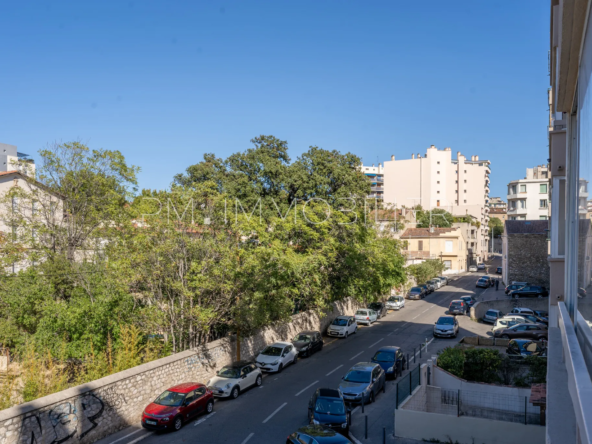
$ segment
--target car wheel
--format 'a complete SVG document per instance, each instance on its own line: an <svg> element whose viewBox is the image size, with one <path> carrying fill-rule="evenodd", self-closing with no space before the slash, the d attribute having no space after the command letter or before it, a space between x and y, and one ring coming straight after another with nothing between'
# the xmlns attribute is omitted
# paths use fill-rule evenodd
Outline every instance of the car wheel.
<svg viewBox="0 0 592 444"><path fill-rule="evenodd" d="M174 430L177 431L181 429L183 425L183 421L181 416L177 416L174 420L173 425Z"/></svg>
<svg viewBox="0 0 592 444"><path fill-rule="evenodd" d="M208 414L213 412L214 408L214 402L215 401L211 400L207 403L206 407L206 411Z"/></svg>
<svg viewBox="0 0 592 444"><path fill-rule="evenodd" d="M374 394L372 391L370 394L369 400L369 404L373 403L375 399Z"/></svg>
<svg viewBox="0 0 592 444"><path fill-rule="evenodd" d="M261 386L262 384L262 377L263 376L259 375L256 380L256 386Z"/></svg>
<svg viewBox="0 0 592 444"><path fill-rule="evenodd" d="M283 365L281 362L278 368L278 373L281 373L283 369Z"/></svg>
<svg viewBox="0 0 592 444"><path fill-rule="evenodd" d="M297 363L298 359L298 355L296 355L293 360L292 363L293 364L295 365ZM309 354L306 355L309 356Z"/></svg>
<svg viewBox="0 0 592 444"><path fill-rule="evenodd" d="M240 391L238 387L234 387L231 392L230 398L233 399L235 399L239 397Z"/></svg>

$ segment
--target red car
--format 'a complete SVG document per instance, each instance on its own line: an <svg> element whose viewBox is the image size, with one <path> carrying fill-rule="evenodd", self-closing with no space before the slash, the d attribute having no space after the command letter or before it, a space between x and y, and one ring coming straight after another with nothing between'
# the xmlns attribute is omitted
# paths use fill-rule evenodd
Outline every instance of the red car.
<svg viewBox="0 0 592 444"><path fill-rule="evenodd" d="M207 388L204 384L198 383L183 383L168 389L158 396L156 400L147 406L143 412L142 417L142 426L147 429L154 430L166 430L171 429L176 431L180 429L184 423L190 420L201 413L212 413L214 406L214 399L212 391Z"/></svg>

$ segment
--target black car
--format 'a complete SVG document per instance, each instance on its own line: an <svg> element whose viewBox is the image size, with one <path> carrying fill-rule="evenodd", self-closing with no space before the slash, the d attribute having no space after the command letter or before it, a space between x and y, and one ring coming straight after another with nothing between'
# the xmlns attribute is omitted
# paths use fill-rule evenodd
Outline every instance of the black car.
<svg viewBox="0 0 592 444"><path fill-rule="evenodd" d="M305 443L320 444L352 444L352 442L344 436L329 428L319 425L310 425L302 427L288 437L286 444L301 444Z"/></svg>
<svg viewBox="0 0 592 444"><path fill-rule="evenodd" d="M468 306L467 305L464 301L460 300L453 300L450 304L448 312L452 315L458 315L456 314L462 315L466 314L468 310Z"/></svg>
<svg viewBox="0 0 592 444"><path fill-rule="evenodd" d="M496 270L496 274L502 274L502 267L497 267Z"/></svg>
<svg viewBox="0 0 592 444"><path fill-rule="evenodd" d="M537 310L533 310L534 314L542 318L547 318L548 321L548 313L547 311Z"/></svg>
<svg viewBox="0 0 592 444"><path fill-rule="evenodd" d="M424 291L424 297L431 293L432 291L432 289L426 284L420 284L420 286Z"/></svg>
<svg viewBox="0 0 592 444"><path fill-rule="evenodd" d="M299 356L303 356L307 357L314 353L314 352L322 350L323 346L323 341L320 332L316 331L302 331L293 338L291 342L299 353Z"/></svg>
<svg viewBox="0 0 592 444"><path fill-rule="evenodd" d="M388 311L384 303L380 302L374 302L369 304L368 304L367 308L373 310L377 312L377 319L379 319L386 315Z"/></svg>
<svg viewBox="0 0 592 444"><path fill-rule="evenodd" d="M508 285L505 289L505 294L508 294L513 291L520 289L524 287L529 284L510 284L512 285Z"/></svg>
<svg viewBox="0 0 592 444"><path fill-rule="evenodd" d="M473 307L476 302L476 300L471 296L463 296L459 298L468 305L468 309L469 311L471 307Z"/></svg>
<svg viewBox="0 0 592 444"><path fill-rule="evenodd" d="M424 296L424 291L422 287L417 286L411 288L406 295L407 299L411 299L418 300L423 298Z"/></svg>
<svg viewBox="0 0 592 444"><path fill-rule="evenodd" d="M525 357L532 356L547 357L547 347L545 341L535 341L527 339L511 339L506 351L506 354L511 357Z"/></svg>
<svg viewBox="0 0 592 444"><path fill-rule="evenodd" d="M336 389L322 388L318 388L309 400L308 413L309 420L311 424L319 424L332 429L340 433L345 434L349 433L349 427L351 423L351 411L347 406L340 392Z"/></svg>
<svg viewBox="0 0 592 444"><path fill-rule="evenodd" d="M386 374L386 378L391 378L396 379L398 375L397 371L401 372L405 365L406 360L400 348L395 346L384 346L377 351L371 361L371 362L379 364Z"/></svg>
<svg viewBox="0 0 592 444"><path fill-rule="evenodd" d="M548 292L544 286L538 286L530 285L510 292L509 294L512 298L529 297L544 297L548 296Z"/></svg>

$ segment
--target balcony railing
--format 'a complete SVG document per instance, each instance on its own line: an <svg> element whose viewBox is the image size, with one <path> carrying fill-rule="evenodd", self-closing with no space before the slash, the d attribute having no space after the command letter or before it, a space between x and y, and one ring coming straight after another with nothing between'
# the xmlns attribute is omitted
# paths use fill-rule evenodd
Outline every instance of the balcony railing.
<svg viewBox="0 0 592 444"><path fill-rule="evenodd" d="M567 383L576 419L578 442L582 444L592 444L592 382L590 378L590 370L592 362L592 331L581 315L577 312L577 333L571 320L566 306L564 302L559 302L558 306L559 310L558 322L561 335L563 350L563 359L567 373Z"/></svg>
<svg viewBox="0 0 592 444"><path fill-rule="evenodd" d="M380 186L371 186L371 190L374 191L384 191L384 187Z"/></svg>

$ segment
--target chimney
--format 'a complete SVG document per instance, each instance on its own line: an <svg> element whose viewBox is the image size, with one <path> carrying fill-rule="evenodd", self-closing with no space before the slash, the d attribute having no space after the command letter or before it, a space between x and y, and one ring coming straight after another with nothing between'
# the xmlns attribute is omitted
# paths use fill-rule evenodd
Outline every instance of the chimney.
<svg viewBox="0 0 592 444"><path fill-rule="evenodd" d="M391 161L394 161L395 160L395 156L393 155L391 155Z"/></svg>
<svg viewBox="0 0 592 444"><path fill-rule="evenodd" d="M421 156L419 152L417 155L417 158L421 158Z"/></svg>
<svg viewBox="0 0 592 444"><path fill-rule="evenodd" d="M432 144L430 148L435 148L435 145Z"/></svg>
<svg viewBox="0 0 592 444"><path fill-rule="evenodd" d="M457 153L457 158L460 158L461 154L461 153L459 150Z"/></svg>
<svg viewBox="0 0 592 444"><path fill-rule="evenodd" d="M475 157L475 161L479 161L479 157L477 154Z"/></svg>
<svg viewBox="0 0 592 444"><path fill-rule="evenodd" d="M415 159L415 154L412 154L412 159Z"/></svg>
<svg viewBox="0 0 592 444"><path fill-rule="evenodd" d="M450 147L446 147L445 150L446 151L451 151L451 148Z"/></svg>
<svg viewBox="0 0 592 444"><path fill-rule="evenodd" d="M375 167L375 164L372 164L372 167Z"/></svg>

